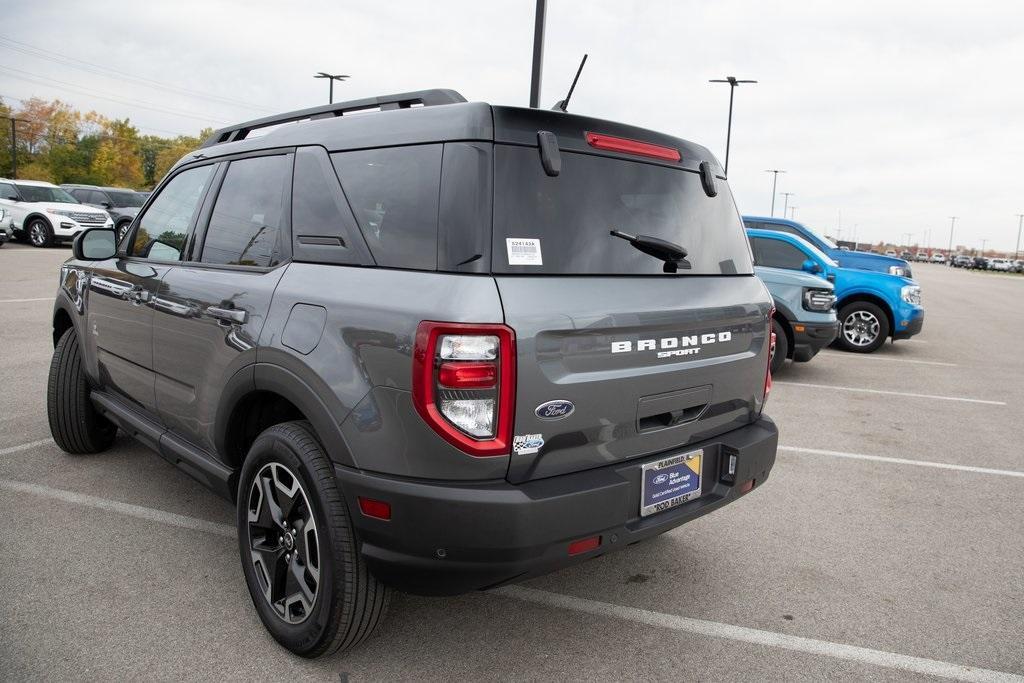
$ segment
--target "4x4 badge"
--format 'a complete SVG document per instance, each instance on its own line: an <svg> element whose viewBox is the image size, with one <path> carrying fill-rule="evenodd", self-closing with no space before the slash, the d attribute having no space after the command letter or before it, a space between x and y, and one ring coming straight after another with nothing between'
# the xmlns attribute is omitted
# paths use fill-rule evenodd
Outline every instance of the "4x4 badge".
<svg viewBox="0 0 1024 683"><path fill-rule="evenodd" d="M557 420L568 416L574 412L575 406L571 401L565 400L553 400L542 404L535 409L535 413L540 419L547 420Z"/></svg>

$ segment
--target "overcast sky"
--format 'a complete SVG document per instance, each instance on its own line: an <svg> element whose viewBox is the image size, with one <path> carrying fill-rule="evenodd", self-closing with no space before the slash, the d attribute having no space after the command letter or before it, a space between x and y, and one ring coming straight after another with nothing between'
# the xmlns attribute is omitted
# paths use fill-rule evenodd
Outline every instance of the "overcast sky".
<svg viewBox="0 0 1024 683"><path fill-rule="evenodd" d="M771 202L771 168L785 169L777 190L791 192L797 219L835 235L841 223L843 238L899 240L904 232L917 244L930 229L932 247L947 246L951 215L958 216L953 244L1013 250L1017 239L1018 213L1024 213L1024 2L896 2L618 1L549 0L542 105L548 107L563 96L583 52L591 54L570 107L577 112L649 127L705 144L724 160L728 86L707 84L707 79L731 75L760 81L737 89L729 179L742 213L769 214ZM0 94L5 101L37 95L131 120L146 133L194 133L200 128L326 102L327 82L311 78L320 69L353 75L348 83L336 85L336 97L358 97L434 87L454 87L470 100L525 105L528 101L534 0L491 2L402 1L260 2L97 0L66 2L37 0L7 4L0 30ZM144 80L113 78L81 60Z"/></svg>

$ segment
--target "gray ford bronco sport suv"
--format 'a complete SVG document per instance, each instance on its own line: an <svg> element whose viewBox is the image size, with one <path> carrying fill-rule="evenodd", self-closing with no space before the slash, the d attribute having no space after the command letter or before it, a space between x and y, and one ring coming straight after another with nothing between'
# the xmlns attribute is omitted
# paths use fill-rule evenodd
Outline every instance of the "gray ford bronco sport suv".
<svg viewBox="0 0 1024 683"><path fill-rule="evenodd" d="M118 243L111 229L83 231L61 273L53 320L54 352L48 387L49 424L58 446L72 454L96 453L110 447L118 428L236 504L241 565L256 611L274 638L296 654L314 656L359 644L379 625L392 589L439 596L484 589L550 572L655 536L733 501L765 480L774 463L778 430L762 413L769 386L771 297L754 273L743 226L718 163L706 149L680 139L623 124L553 111L468 103L454 91L432 90L323 106L221 129L170 171Z"/></svg>

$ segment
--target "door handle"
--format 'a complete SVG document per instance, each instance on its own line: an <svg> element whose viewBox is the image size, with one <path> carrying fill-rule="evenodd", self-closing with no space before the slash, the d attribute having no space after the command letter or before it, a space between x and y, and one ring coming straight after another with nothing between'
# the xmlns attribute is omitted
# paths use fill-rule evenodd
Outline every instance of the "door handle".
<svg viewBox="0 0 1024 683"><path fill-rule="evenodd" d="M231 309L211 306L206 309L206 313L212 317L216 318L221 321L237 324L244 324L247 320L247 311L243 309Z"/></svg>
<svg viewBox="0 0 1024 683"><path fill-rule="evenodd" d="M132 288L132 289L128 295L128 299L135 304L139 304L148 303L150 299L150 292L147 290L137 286Z"/></svg>

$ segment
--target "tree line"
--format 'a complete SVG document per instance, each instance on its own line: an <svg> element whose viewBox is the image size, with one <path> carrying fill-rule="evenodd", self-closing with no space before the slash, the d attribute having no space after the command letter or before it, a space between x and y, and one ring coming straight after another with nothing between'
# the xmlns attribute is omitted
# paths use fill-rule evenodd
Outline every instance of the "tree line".
<svg viewBox="0 0 1024 683"><path fill-rule="evenodd" d="M21 103L21 108L13 108L0 99L0 127L6 128L5 144L0 144L0 175L7 175L13 171L10 118L21 119L16 124L17 176L22 179L42 180L54 183L79 183L140 189L151 189L175 162L188 152L197 148L213 129L206 128L194 136L163 137L156 135L142 135L129 119L110 119L94 111L82 112L59 100L48 101L34 97Z"/></svg>

